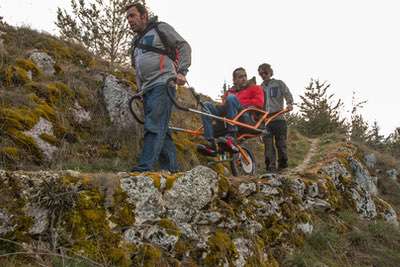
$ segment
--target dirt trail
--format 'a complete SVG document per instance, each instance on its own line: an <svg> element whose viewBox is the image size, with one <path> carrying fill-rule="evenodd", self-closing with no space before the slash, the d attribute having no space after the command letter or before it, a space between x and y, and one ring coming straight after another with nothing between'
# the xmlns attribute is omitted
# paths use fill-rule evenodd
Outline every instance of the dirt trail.
<svg viewBox="0 0 400 267"><path fill-rule="evenodd" d="M310 163L311 159L315 156L318 150L319 142L320 140L317 138L313 139L311 139L311 144L310 148L305 157L303 162L295 168L288 170L288 173L297 173L302 172L307 168Z"/></svg>

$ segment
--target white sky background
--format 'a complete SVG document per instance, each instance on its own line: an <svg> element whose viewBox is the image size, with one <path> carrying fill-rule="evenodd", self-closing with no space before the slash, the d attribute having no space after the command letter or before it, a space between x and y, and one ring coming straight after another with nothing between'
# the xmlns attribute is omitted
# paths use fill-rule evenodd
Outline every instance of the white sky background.
<svg viewBox="0 0 400 267"><path fill-rule="evenodd" d="M247 71L249 77L256 76L259 84L261 80L257 73L257 66L264 62L270 63L275 71L275 78L284 80L297 100L312 77L331 83L330 92L343 99L346 105L346 110L351 110L351 92L355 91L359 100L369 100L362 112L369 122L377 121L385 135L393 132L395 128L400 126L399 112L400 88L399 72L400 55L400 0L250 0L244 1L230 0L147 0L148 5L160 18L173 26L192 46L192 66L188 75L189 82L198 91L217 98L225 80L231 84L231 73L237 66L243 66ZM33 28L57 34L55 23L57 6L69 8L70 0L0 0L0 13L10 25L29 25Z"/></svg>

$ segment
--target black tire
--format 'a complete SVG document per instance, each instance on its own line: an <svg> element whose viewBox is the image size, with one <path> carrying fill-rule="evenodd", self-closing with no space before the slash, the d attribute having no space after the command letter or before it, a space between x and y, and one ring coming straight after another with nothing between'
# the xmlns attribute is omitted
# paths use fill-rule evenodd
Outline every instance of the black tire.
<svg viewBox="0 0 400 267"><path fill-rule="evenodd" d="M233 176L248 175L254 175L256 171L256 163L255 158L253 154L248 148L244 147L242 147L244 154L245 152L250 160L251 161L247 164L243 158L241 153L237 153L233 154L232 160L230 163L231 171Z"/></svg>
<svg viewBox="0 0 400 267"><path fill-rule="evenodd" d="M129 101L129 109L131 113L137 122L141 124L145 124L144 123L143 104L140 96L133 96Z"/></svg>

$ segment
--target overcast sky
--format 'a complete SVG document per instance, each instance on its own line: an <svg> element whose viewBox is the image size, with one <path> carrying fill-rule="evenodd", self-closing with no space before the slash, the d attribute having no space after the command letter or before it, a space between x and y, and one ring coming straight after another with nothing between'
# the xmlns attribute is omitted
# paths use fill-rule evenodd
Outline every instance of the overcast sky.
<svg viewBox="0 0 400 267"><path fill-rule="evenodd" d="M257 76L257 82L262 82L257 73L257 66L264 62L271 63L275 73L275 78L283 80L291 90L297 101L311 78L327 81L332 84L330 92L345 100L346 110L351 110L351 92L355 91L359 100L369 100L362 113L370 123L377 120L384 134L388 134L400 125L399 113L400 87L399 71L400 57L400 1L394 0L251 0L244 1L228 0L147 0L148 5L159 16L160 20L168 22L191 44L193 52L192 66L188 75L189 82L198 91L217 98L225 80L231 84L231 73L238 65L246 68L249 76ZM69 8L70 0L0 0L0 13L10 25L29 25L33 28L56 34L55 20L57 6Z"/></svg>

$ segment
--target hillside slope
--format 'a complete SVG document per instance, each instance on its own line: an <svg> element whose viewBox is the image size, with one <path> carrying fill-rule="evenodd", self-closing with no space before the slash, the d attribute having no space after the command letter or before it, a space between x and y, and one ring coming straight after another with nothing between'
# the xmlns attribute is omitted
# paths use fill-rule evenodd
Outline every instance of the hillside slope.
<svg viewBox="0 0 400 267"><path fill-rule="evenodd" d="M181 133L174 134L182 172L172 175L166 172L134 173L127 172L135 162L141 146L142 128L133 118L127 108L129 98L136 89L133 70L109 70L107 64L78 46L61 41L54 37L25 28L16 28L1 24L0 31L0 266L296 266L397 266L400 261L400 238L397 215L400 211L399 161L349 142L345 138L331 134L312 140L306 138L291 128L289 134L290 170L278 175L264 173L263 144L257 138L248 142L258 161L258 174L254 177L232 177L223 165L206 166L208 161L196 153L195 148L200 139ZM179 127L196 128L200 126L200 117L177 111L173 115L172 124ZM178 88L178 100L186 105L195 106L195 102L187 88Z"/></svg>

